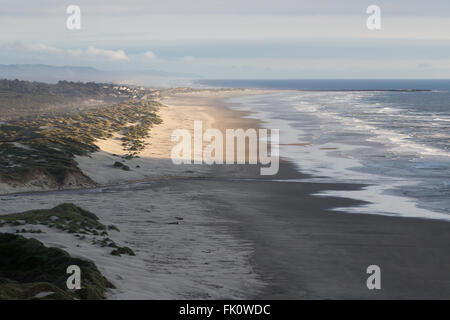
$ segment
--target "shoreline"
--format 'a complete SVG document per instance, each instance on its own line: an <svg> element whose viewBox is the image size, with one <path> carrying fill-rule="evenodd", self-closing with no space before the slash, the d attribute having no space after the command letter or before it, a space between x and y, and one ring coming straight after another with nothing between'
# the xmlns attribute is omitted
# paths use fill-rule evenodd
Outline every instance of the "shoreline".
<svg viewBox="0 0 450 320"><path fill-rule="evenodd" d="M345 207L335 209L347 212L376 214L409 217L419 217L449 221L448 208L443 200L434 202L431 193L428 198L421 197L420 190L427 195L427 188L432 188L433 180L427 182L422 179L419 172L417 177L410 172L413 166L426 166L426 160L437 166L446 165L437 159L420 160L403 158L399 155L399 160L388 162L396 157L395 146L374 141L383 141L383 136L376 131L369 131L365 137L361 129L351 128L350 123L356 122L355 127L365 127L369 125L362 120L343 120L338 116L328 114L326 107L322 110L308 94L280 94L231 99L233 108L245 110L253 113L252 117L261 119L265 125L280 128L281 136L280 153L293 161L303 173L308 173L312 176L308 180L314 182L369 183L361 190L353 192L323 192L317 195L345 197L369 202L362 208ZM441 180L435 179L436 193L442 198L445 191L445 173ZM389 173L396 166L398 170L389 174L383 174L383 168ZM370 160L363 154L375 154L374 159ZM272 106L279 102L277 109ZM353 133L356 137L351 141ZM441 182L444 186L439 188ZM398 147L403 148L401 143Z"/></svg>

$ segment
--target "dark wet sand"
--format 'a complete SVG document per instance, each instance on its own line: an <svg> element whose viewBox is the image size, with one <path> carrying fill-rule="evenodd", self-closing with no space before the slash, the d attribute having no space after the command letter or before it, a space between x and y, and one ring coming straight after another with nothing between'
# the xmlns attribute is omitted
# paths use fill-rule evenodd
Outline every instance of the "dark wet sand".
<svg viewBox="0 0 450 320"><path fill-rule="evenodd" d="M277 182L262 180L257 174L254 181L227 180L217 168L218 178L177 183L176 188L197 188L203 191L205 199L211 205L211 214L232 219L228 226L235 235L253 243L254 249L253 263L255 270L268 285L259 295L247 298L266 299L450 299L450 223L434 220L345 213L328 210L334 207L357 205L356 201L349 199L311 196L310 194L326 189L342 190L358 188L358 186L338 184ZM368 290L366 286L366 268L373 263L381 267L381 290ZM279 176L294 178L297 174L289 163L283 161ZM246 166L240 177L248 177L257 171Z"/></svg>

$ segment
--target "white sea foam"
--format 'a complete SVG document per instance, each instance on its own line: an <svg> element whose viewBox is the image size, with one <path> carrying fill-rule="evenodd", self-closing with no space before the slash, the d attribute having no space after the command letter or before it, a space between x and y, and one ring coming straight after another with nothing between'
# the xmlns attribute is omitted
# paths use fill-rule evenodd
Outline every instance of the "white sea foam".
<svg viewBox="0 0 450 320"><path fill-rule="evenodd" d="M413 162L402 162L402 167L392 167L368 168L367 160L380 159L394 159L409 156L418 158L427 157L442 157L446 162L450 156L449 152L414 141L410 135L379 127L375 124L364 120L358 113L376 114L380 117L395 117L399 119L405 115L393 106L386 107L380 103L366 104L359 101L365 97L372 97L377 93L331 92L303 92L299 93L282 93L260 96L233 98L233 107L252 112L251 117L262 120L266 128L280 128L280 155L293 161L301 171L314 175L309 181L360 183L369 185L358 191L327 191L319 195L347 197L370 202L370 204L346 209L344 211L353 212L450 220L450 214L419 207L417 199L399 194L399 190L418 185L423 177L413 177L412 172L421 165L425 169L440 169L448 167L448 162L441 163L438 159L428 166L431 161L417 163ZM411 120L429 120L429 117L409 113L403 118ZM302 146L288 144L310 143ZM344 107L347 114L342 113ZM355 116L349 116L354 111ZM329 102L334 104L329 107Z"/></svg>

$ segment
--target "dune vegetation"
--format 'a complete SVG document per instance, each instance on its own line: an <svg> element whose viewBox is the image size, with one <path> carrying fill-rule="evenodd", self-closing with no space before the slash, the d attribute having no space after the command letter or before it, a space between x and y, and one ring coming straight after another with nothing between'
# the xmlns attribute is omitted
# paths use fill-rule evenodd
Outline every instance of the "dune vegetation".
<svg viewBox="0 0 450 320"><path fill-rule="evenodd" d="M74 156L86 156L91 153L99 150L95 143L97 139L103 139L112 137L114 133L121 133L123 149L132 157L141 151L146 146L144 141L153 125L162 122L156 113L161 103L144 98L140 99L134 98L110 105L103 105L81 111L62 114L48 113L43 113L25 118L21 117L3 122L0 126L0 182L13 183L22 183L43 176L50 180L53 185L62 187L79 180L85 185L94 184L91 180L81 172L74 160Z"/></svg>
<svg viewBox="0 0 450 320"><path fill-rule="evenodd" d="M86 260L72 257L64 250L44 246L41 242L35 239L27 239L19 235L0 233L0 287L0 299L14 300L25 299L62 299L66 300L81 299L105 299L106 289L115 287L100 272L94 263ZM68 290L66 282L69 275L65 272L70 265L75 265L79 267L82 273L80 290Z"/></svg>

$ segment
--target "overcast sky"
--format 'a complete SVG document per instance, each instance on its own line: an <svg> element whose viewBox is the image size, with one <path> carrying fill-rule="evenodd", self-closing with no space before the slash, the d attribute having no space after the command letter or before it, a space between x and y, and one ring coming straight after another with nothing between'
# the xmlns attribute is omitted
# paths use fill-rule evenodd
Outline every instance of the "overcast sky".
<svg viewBox="0 0 450 320"><path fill-rule="evenodd" d="M0 1L0 64L35 63L62 65L90 66L106 70L137 70L154 69L198 74L206 78L450 78L450 0L383 0L366 1L362 0L316 0L312 1L292 0L188 0L140 1L136 0L74 1L51 0L43 1ZM81 7L81 30L67 30L66 25L66 7L72 4ZM377 4L381 9L381 30L369 30L366 25L368 5Z"/></svg>

